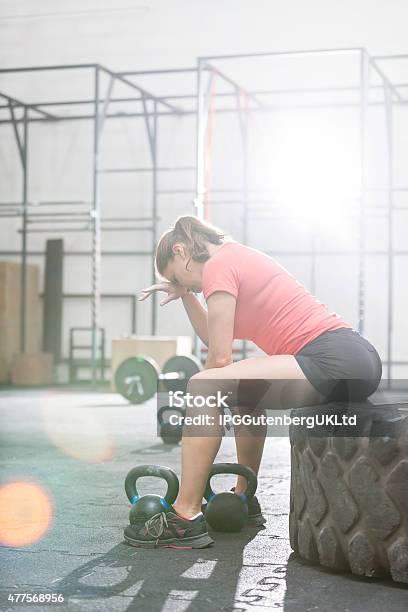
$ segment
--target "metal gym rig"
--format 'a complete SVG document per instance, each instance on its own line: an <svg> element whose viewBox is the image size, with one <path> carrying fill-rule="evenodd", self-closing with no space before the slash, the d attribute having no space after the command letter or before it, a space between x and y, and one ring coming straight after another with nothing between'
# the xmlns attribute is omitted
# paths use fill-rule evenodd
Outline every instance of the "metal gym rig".
<svg viewBox="0 0 408 612"><path fill-rule="evenodd" d="M272 113L285 105L275 104L274 97L283 93L290 95L352 91L357 97L354 101L305 104L287 104L286 108L295 109L317 107L346 106L355 107L359 115L359 130L361 187L358 200L359 230L358 271L358 330L364 334L365 302L365 258L367 254L386 255L388 271L387 296L387 352L386 359L388 386L392 383L392 365L407 365L408 361L395 361L392 357L393 299L393 272L395 255L408 255L408 251L394 249L393 224L394 210L407 207L395 204L395 193L408 191L407 186L395 186L393 180L394 158L393 125L394 107L408 105L408 99L403 93L408 87L408 82L394 82L382 66L391 62L408 60L408 55L372 56L363 48L350 48L212 56L198 58L196 67L143 71L114 72L99 64L33 66L0 70L0 77L17 74L86 71L93 86L93 96L74 100L41 100L28 103L0 92L0 97L5 101L0 110L9 114L0 120L0 126L12 124L22 168L21 202L0 202L0 217L17 217L21 219L21 251L0 251L0 256L21 255L22 268L21 333L21 352L26 349L25 296L27 259L31 255L43 255L40 251L29 251L27 242L29 233L90 231L92 236L92 251L70 251L63 255L92 255L91 319L92 323L92 382L96 383L98 375L98 332L100 325L100 280L101 256L125 255L151 258L152 280L154 276L153 253L157 240L158 200L161 195L182 193L191 195L195 212L199 217L208 218L211 205L241 204L243 217L241 242L246 243L251 215L254 190L249 186L248 149L249 118L254 113ZM91 121L93 125L92 172L92 194L89 202L75 201L30 202L28 172L29 150L29 126L36 122L57 123L66 121ZM220 62L255 61L257 57L265 59L303 57L336 57L353 56L359 65L359 84L351 87L301 88L284 92L277 90L260 90L248 91L217 66ZM241 187L228 190L234 199L210 199L208 188L208 162L206 158L211 142L211 117L215 114L238 113L242 146L243 178ZM105 121L117 118L140 118L145 124L151 164L145 167L104 168L100 166L101 140ZM107 173L143 173L151 176L151 215L147 217L127 217L103 218L101 214L100 176ZM195 163L187 166L161 167L157 164L158 126L161 117L168 116L195 116L197 120ZM387 137L385 151L387 170L387 186L381 190L368 187L366 170L367 113L370 106L384 106ZM387 197L385 208L388 230L386 251L367 251L364 238L366 217L371 213L366 197L376 191L382 191ZM135 82L139 77L159 78L166 74L172 78L181 74L196 76L197 90L190 94L155 95ZM101 234L106 231L150 232L152 249L137 251L101 251ZM160 189L158 179L161 173L194 173L196 185L195 193L187 189ZM311 290L314 291L316 258L321 253L313 241L311 250L297 253L311 258ZM153 296L149 331L155 335L157 322L156 300ZM116 83L126 86L133 95L113 97L113 88ZM91 108L90 112L69 114L58 113L58 108L66 111L72 108ZM138 105L138 110L110 111L112 106L117 108L124 104ZM220 79L229 91L214 92L214 79ZM58 210L44 213L36 212L40 206L51 206ZM370 85L370 73L374 73L381 84ZM370 92L383 94L379 99L370 100ZM70 212L58 212L59 205L70 208ZM195 352L200 355L200 345L196 338ZM102 76L108 82L102 92ZM269 254L278 256L286 252L274 251ZM242 355L246 356L246 346L243 342ZM329 253L344 254L338 250ZM79 212L77 206L86 208Z"/></svg>

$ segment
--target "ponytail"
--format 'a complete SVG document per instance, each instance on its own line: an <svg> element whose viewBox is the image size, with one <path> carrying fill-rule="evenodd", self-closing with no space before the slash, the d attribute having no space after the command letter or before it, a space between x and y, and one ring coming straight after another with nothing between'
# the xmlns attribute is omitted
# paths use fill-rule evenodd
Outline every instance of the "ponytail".
<svg viewBox="0 0 408 612"><path fill-rule="evenodd" d="M199 262L204 262L208 260L210 256L207 247L207 242L216 245L221 245L224 241L226 235L222 231L208 223L193 216L181 216L177 220L173 228L171 228L162 235L157 246L155 258L155 263L157 272L162 275L167 265L174 257L173 248L174 244L180 242L185 245L193 260Z"/></svg>

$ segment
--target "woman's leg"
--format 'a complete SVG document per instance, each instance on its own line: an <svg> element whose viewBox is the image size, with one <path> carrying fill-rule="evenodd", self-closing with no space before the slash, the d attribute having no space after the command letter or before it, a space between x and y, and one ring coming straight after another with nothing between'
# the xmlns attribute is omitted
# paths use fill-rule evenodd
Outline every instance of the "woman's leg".
<svg viewBox="0 0 408 612"><path fill-rule="evenodd" d="M267 425L254 426L251 431L247 428L243 428L236 432L235 439L238 463L248 466L257 474L258 474L263 452L267 430ZM234 491L238 495L245 492L247 485L246 479L238 476ZM267 414L263 410L257 414ZM244 413L242 410L239 410L240 415Z"/></svg>
<svg viewBox="0 0 408 612"><path fill-rule="evenodd" d="M238 385L243 382L247 389L249 398L253 399L257 384L250 382L258 380L261 387L261 393L256 393L256 403L262 402L276 409L283 408L297 407L316 404L322 402L322 397L305 377L295 358L289 355L253 358L236 362L226 367L206 370L194 376L189 382L187 392L193 395L215 395L219 390L222 394L230 392L237 397ZM186 410L186 416L201 414L206 414L215 419L215 424L200 428L204 435L197 435L197 428L185 427L183 432L180 492L175 507L178 513L188 518L193 516L200 511L203 494L209 471L219 449L222 437L223 429L218 423L219 408L211 408L199 409L195 408ZM257 474L261 459L266 431L260 437L238 436L237 445L238 460L252 467ZM247 482L238 480L237 485L237 493L245 489ZM287 381L299 381L292 385Z"/></svg>
<svg viewBox="0 0 408 612"><path fill-rule="evenodd" d="M198 437L186 435L186 431L183 432L180 488L179 496L174 506L178 514L186 518L191 518L200 512L205 487L210 469L212 465L220 447L223 432L220 427L219 433L214 432L210 437Z"/></svg>
<svg viewBox="0 0 408 612"><path fill-rule="evenodd" d="M263 396L262 406L276 409L297 407L321 403L324 399L307 380L297 362L293 356L280 356L276 357L268 357L266 363L255 364L257 371L268 375L268 391L261 387L260 392L264 391ZM257 475L258 474L263 452L267 430L267 425L258 425L260 426L241 427L236 433L235 439L238 463L251 467ZM249 414L256 416L267 413L264 408L260 407L253 410L238 408L239 414ZM239 494L243 493L248 485L244 477L237 477L235 492ZM251 388L252 381L246 379L243 386L248 386L247 396L252 397L257 394ZM273 361L273 377L270 370L270 361ZM245 367L246 372L253 372L252 367ZM300 381L291 383L287 381Z"/></svg>

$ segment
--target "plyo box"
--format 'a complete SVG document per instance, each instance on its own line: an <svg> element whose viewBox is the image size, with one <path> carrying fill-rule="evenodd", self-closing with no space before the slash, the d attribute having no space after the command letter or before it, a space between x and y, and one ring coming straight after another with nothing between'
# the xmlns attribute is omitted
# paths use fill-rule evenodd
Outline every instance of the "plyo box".
<svg viewBox="0 0 408 612"><path fill-rule="evenodd" d="M21 298L21 264L16 262L0 261L0 382L8 382L10 379L13 356L20 352L20 320ZM39 288L39 275L38 266L27 264L26 274L26 351L30 353L38 353L40 349L40 311Z"/></svg>
<svg viewBox="0 0 408 612"><path fill-rule="evenodd" d="M11 368L11 376L12 384L17 385L49 385L53 383L53 355L50 353L23 353L14 356Z"/></svg>
<svg viewBox="0 0 408 612"><path fill-rule="evenodd" d="M111 374L111 390L116 391L114 378L117 369L122 362L129 357L142 356L152 358L162 369L165 362L171 357L178 355L190 355L192 351L192 338L189 336L162 337L158 336L131 336L124 338L112 339Z"/></svg>

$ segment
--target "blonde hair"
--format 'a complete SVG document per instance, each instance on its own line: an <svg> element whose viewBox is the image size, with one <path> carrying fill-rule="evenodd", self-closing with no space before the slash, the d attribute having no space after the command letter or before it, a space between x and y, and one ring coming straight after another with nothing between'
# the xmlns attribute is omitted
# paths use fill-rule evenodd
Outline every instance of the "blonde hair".
<svg viewBox="0 0 408 612"><path fill-rule="evenodd" d="M207 243L218 245L223 244L226 234L206 221L203 221L194 216L181 216L177 220L174 226L162 234L156 249L155 260L155 264L157 272L162 275L168 263L174 258L173 247L176 243L181 243L185 245L192 259L198 262L204 262L208 260L210 256L207 247Z"/></svg>

